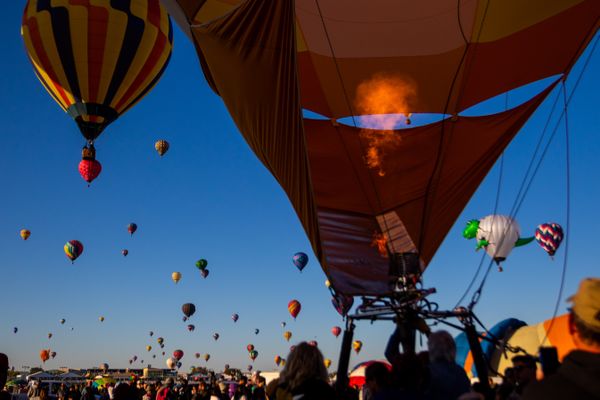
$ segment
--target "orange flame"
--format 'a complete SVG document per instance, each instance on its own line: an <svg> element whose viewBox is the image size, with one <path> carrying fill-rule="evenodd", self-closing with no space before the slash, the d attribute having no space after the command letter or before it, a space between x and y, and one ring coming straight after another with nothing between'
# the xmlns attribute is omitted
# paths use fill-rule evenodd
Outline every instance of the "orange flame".
<svg viewBox="0 0 600 400"><path fill-rule="evenodd" d="M371 243L371 247L377 247L378 252L381 256L386 258L388 257L387 244L387 239L383 233L381 233L375 232L373 235L373 239Z"/></svg>
<svg viewBox="0 0 600 400"><path fill-rule="evenodd" d="M365 161L370 168L377 169L380 176L384 176L385 172L383 168L382 160L386 149L392 148L397 145L400 139L393 131L398 124L404 120L405 124L410 124L409 102L416 96L416 85L410 81L394 76L378 74L371 79L361 83L357 88L356 99L356 109L360 115L361 125L371 128L362 130L360 136L368 141L368 147Z"/></svg>

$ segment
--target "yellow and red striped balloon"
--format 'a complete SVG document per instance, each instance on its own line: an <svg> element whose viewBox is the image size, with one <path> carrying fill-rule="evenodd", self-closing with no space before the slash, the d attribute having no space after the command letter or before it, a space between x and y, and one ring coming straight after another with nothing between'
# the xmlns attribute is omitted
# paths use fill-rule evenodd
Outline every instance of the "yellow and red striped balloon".
<svg viewBox="0 0 600 400"><path fill-rule="evenodd" d="M84 137L89 141L93 141L100 135L104 128L144 97L160 78L170 58L173 38L172 26L167 12L158 0L124 0L120 1L102 0L28 0L23 14L21 32L29 58L33 65L36 75L52 97L77 123Z"/></svg>
<svg viewBox="0 0 600 400"><path fill-rule="evenodd" d="M291 300L288 304L288 310L291 316L295 319L301 310L301 305L299 301L295 300Z"/></svg>

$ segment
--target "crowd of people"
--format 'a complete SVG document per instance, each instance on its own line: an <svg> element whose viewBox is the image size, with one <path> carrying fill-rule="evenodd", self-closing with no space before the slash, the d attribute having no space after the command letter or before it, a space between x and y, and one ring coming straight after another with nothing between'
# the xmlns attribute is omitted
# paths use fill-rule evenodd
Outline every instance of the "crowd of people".
<svg viewBox="0 0 600 400"><path fill-rule="evenodd" d="M452 336L446 331L431 332L428 336L428 350L423 352L399 351L403 331L400 325L391 336L384 354L391 365L391 371L385 364L376 362L369 365L365 372L365 386L359 391L349 387L336 391L331 384L324 362L323 355L317 347L305 342L298 343L288 356L288 360L279 377L267 385L264 377L257 372L249 379L242 375L236 383L229 384L214 379L194 385L168 378L162 383L144 383L136 380L107 386L99 390L90 381L83 387L63 385L57 392L58 400L337 400L354 400L360 397L364 400L404 400L493 399L497 400L576 399L600 399L600 279L590 278L581 282L578 292L570 298L569 329L577 350L572 351L563 359L562 364L544 368L544 378L538 381L538 360L530 355L518 355L512 358L513 366L504 371L502 383L491 387L477 383L472 385L463 368L455 362L456 346ZM6 384L8 360L5 354L0 354L0 388ZM42 388L29 394L29 398L45 400L49 397ZM10 400L10 395L2 390L0 400Z"/></svg>

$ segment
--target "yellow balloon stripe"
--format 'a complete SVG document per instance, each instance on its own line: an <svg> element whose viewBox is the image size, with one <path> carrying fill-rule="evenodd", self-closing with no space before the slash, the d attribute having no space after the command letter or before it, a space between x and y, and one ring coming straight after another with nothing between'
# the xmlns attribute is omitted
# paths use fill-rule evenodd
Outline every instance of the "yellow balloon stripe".
<svg viewBox="0 0 600 400"><path fill-rule="evenodd" d="M88 11L86 7L80 6L71 6L69 12L70 34L72 45L72 50L75 62L76 72L80 90L81 99L90 99L88 76L89 71L88 60Z"/></svg>

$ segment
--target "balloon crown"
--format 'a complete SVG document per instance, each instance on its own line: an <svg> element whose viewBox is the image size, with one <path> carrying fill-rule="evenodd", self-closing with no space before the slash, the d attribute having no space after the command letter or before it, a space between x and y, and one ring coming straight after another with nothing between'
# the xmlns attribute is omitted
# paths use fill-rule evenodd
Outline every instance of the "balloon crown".
<svg viewBox="0 0 600 400"><path fill-rule="evenodd" d="M476 237L477 232L479 228L479 220L471 220L467 222L467 225L463 231L463 237L467 239L472 239Z"/></svg>
<svg viewBox="0 0 600 400"><path fill-rule="evenodd" d="M95 160L95 157L96 153L95 148L92 143L89 146L87 145L83 147L82 152L82 159L85 160Z"/></svg>

